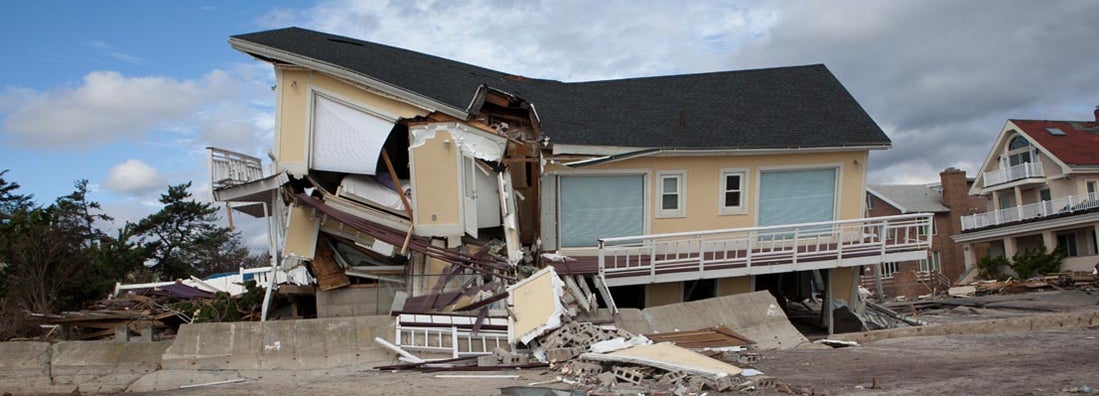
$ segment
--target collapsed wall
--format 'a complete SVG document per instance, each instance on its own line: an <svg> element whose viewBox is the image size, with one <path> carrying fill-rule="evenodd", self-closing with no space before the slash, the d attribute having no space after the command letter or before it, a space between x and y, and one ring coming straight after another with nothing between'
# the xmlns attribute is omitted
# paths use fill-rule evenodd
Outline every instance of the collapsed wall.
<svg viewBox="0 0 1099 396"><path fill-rule="evenodd" d="M750 293L738 294L696 301L652 307L641 310L633 309L622 309L615 321L616 325L631 332L647 334L700 329L721 326L725 326L754 341L758 349L770 349L791 348L808 341L790 322L774 297L768 291L759 291Z"/></svg>

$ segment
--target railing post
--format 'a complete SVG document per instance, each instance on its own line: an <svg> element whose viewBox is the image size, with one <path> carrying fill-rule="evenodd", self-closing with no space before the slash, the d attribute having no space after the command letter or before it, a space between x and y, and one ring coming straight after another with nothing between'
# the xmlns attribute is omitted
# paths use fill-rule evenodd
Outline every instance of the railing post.
<svg viewBox="0 0 1099 396"><path fill-rule="evenodd" d="M752 260L753 242L755 238L755 232L749 231L747 240L746 249L745 261L746 265L746 269L751 269Z"/></svg>
<svg viewBox="0 0 1099 396"><path fill-rule="evenodd" d="M698 249L699 253L698 268L700 274L704 273L705 253L706 253L704 244L705 236L702 234L698 234L698 242L699 246Z"/></svg>
<svg viewBox="0 0 1099 396"><path fill-rule="evenodd" d="M605 244L603 240L599 238L598 243L598 272L601 276L605 270Z"/></svg>
<svg viewBox="0 0 1099 396"><path fill-rule="evenodd" d="M792 264L794 269L797 270L798 258L799 239L800 233L800 227L795 227L793 235L792 256Z"/></svg>
<svg viewBox="0 0 1099 396"><path fill-rule="evenodd" d="M889 224L889 220L883 220L882 224L881 241L880 239L881 244L880 251L881 257L884 261L884 259L886 252L886 247L888 239Z"/></svg>

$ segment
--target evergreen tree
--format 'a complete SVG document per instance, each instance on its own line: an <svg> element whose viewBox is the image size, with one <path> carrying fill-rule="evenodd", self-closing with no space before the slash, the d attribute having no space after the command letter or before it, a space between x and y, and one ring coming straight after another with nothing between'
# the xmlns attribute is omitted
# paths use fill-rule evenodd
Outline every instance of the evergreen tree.
<svg viewBox="0 0 1099 396"><path fill-rule="evenodd" d="M134 228L135 234L140 239L152 262L151 269L157 272L161 279L175 279L186 278L192 275L207 275L211 269L224 267L224 262L233 260L233 255L240 246L236 235L231 229L215 224L219 220L217 210L212 204L195 201L187 190L192 183L170 186L167 193L161 195L160 202L165 205L161 210L139 221Z"/></svg>

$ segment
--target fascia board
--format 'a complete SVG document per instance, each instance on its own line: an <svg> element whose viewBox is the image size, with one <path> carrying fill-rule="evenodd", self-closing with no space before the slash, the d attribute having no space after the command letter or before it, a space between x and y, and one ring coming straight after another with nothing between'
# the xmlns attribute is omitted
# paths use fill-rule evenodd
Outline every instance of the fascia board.
<svg viewBox="0 0 1099 396"><path fill-rule="evenodd" d="M310 68L337 76L366 86L401 99L429 111L437 111L461 119L469 119L469 114L465 111L414 92L339 66L297 54L254 43L236 38L230 38L229 43L232 48L251 55L258 55Z"/></svg>

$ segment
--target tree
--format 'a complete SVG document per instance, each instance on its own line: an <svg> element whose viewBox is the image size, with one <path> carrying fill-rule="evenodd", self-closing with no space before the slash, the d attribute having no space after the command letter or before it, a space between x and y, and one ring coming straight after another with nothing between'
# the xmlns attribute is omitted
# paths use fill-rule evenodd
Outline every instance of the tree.
<svg viewBox="0 0 1099 396"><path fill-rule="evenodd" d="M10 170L6 169L0 172L0 220L4 220L5 218L9 218L14 211L31 207L33 205L32 200L33 196L29 195L15 194L14 192L20 188L20 184L13 182L8 182L2 177Z"/></svg>
<svg viewBox="0 0 1099 396"><path fill-rule="evenodd" d="M187 189L192 185L188 183L170 186L167 193L161 195L160 202L165 205L161 210L139 221L134 228L135 234L142 242L142 247L147 251L152 262L151 268L157 272L162 279L178 279L196 275L206 275L213 269L222 268L225 261L231 261L244 248L239 245L238 236L231 229L215 224L218 220L217 209L211 204L194 201ZM248 251L243 250L246 257Z"/></svg>
<svg viewBox="0 0 1099 396"><path fill-rule="evenodd" d="M99 204L87 200L87 180L76 181L74 192L58 199L48 207L35 207L28 202L30 197L14 194L14 188L7 188L3 193L11 204L8 218L0 227L0 261L5 263L0 280L3 284L3 294L7 303L13 303L25 309L41 313L48 313L60 308L78 308L86 297L73 290L84 290L88 294L99 295L102 290L88 288L88 271L91 266L92 251L105 236L94 224L96 220L110 220L109 216L99 213Z"/></svg>

